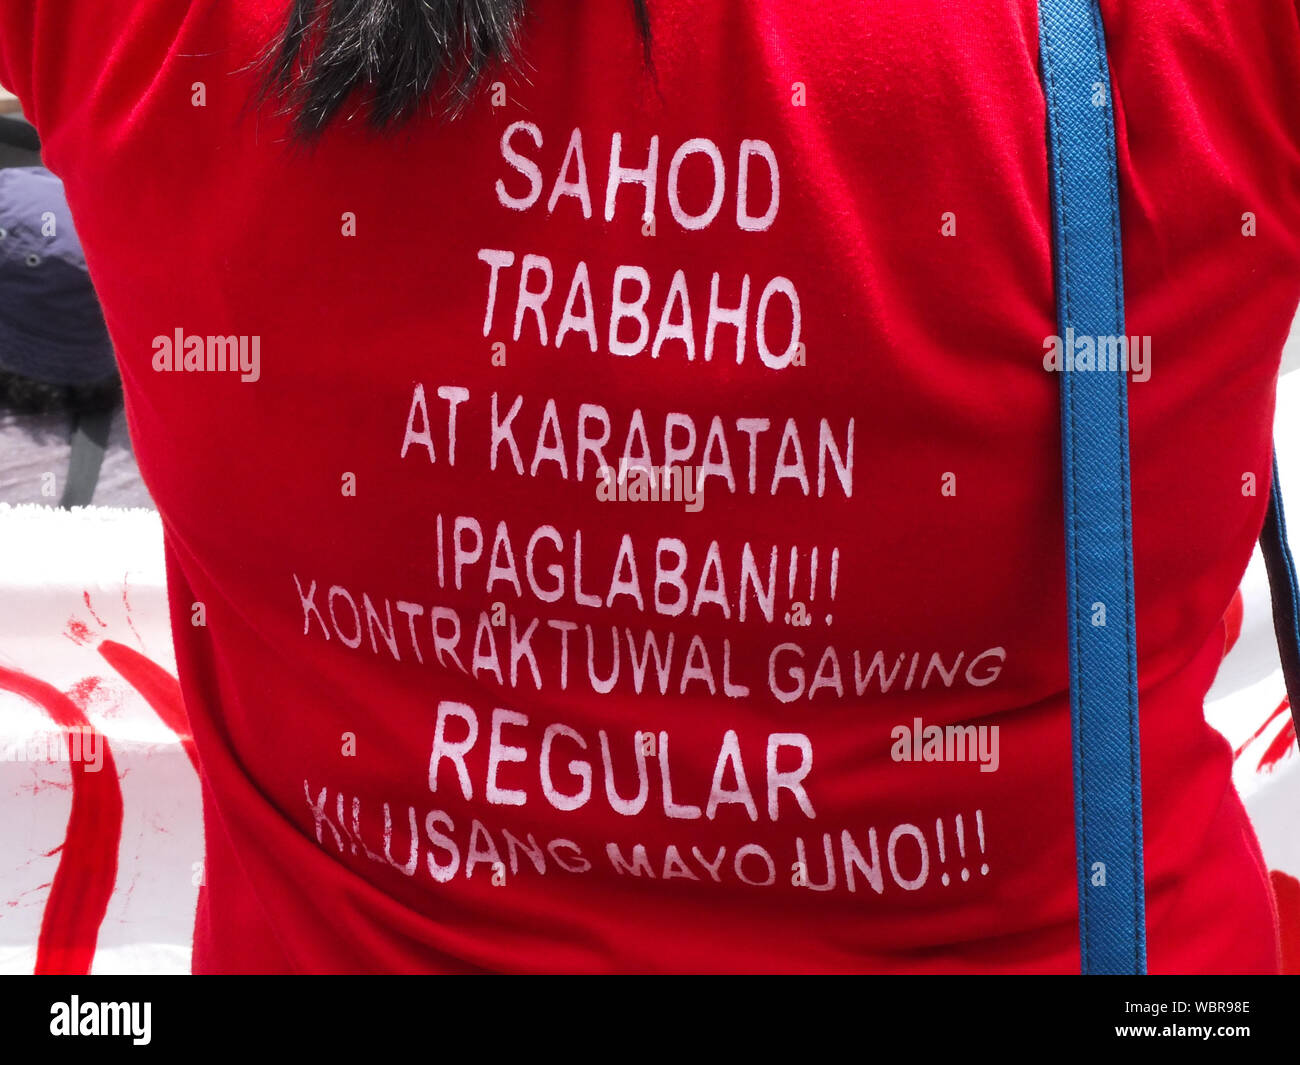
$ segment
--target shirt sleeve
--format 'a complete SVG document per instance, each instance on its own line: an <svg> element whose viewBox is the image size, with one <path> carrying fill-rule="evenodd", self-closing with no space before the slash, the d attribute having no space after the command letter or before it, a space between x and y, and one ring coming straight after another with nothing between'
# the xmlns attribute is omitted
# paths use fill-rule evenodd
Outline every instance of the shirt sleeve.
<svg viewBox="0 0 1300 1065"><path fill-rule="evenodd" d="M148 89L175 42L181 26L195 9L207 10L211 5L185 0L0 0L0 82L20 99L25 115L40 133L48 166L58 174L56 142L66 133L69 137L92 136L130 109Z"/></svg>

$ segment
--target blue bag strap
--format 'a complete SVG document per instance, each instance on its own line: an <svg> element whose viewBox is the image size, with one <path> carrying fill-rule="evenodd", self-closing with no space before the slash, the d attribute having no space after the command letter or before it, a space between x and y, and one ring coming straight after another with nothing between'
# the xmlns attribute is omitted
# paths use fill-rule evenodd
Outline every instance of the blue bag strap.
<svg viewBox="0 0 1300 1065"><path fill-rule="evenodd" d="M1264 526L1260 536L1260 544L1269 580L1275 632L1293 720L1300 737L1300 583L1288 543L1276 455L1273 459L1272 482Z"/></svg>
<svg viewBox="0 0 1300 1065"><path fill-rule="evenodd" d="M1066 362L1060 374L1066 547L1071 719L1081 967L1084 973L1145 973L1146 945L1135 615L1133 582L1126 369L1072 368L1075 336L1120 337L1125 335L1117 169L1108 62L1100 12L1096 0L1038 0L1040 60L1046 102L1057 319Z"/></svg>

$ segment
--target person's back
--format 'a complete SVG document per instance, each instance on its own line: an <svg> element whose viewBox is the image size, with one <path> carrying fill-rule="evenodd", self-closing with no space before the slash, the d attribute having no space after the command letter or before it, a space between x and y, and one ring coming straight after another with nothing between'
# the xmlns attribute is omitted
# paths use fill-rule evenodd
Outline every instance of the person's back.
<svg viewBox="0 0 1300 1065"><path fill-rule="evenodd" d="M1057 379L1044 368L1044 340L1055 333L1044 111L1033 0L808 5L651 0L651 69L630 6L537 0L523 26L523 77L496 70L455 122L426 117L378 135L347 107L311 147L294 143L287 119L255 104L260 56L281 30L288 0L0 1L0 75L41 130L46 164L63 178L117 350L139 465L164 520L178 664L204 772L208 857L194 952L201 970L695 970L1078 971ZM1222 619L1263 519L1278 355L1300 293L1300 34L1292 4L1103 2L1113 73L1128 329L1144 358L1129 388L1151 970L1276 971L1278 951L1268 881L1230 776L1227 744L1203 722L1202 700L1223 651ZM685 472L655 500L638 463Z"/></svg>

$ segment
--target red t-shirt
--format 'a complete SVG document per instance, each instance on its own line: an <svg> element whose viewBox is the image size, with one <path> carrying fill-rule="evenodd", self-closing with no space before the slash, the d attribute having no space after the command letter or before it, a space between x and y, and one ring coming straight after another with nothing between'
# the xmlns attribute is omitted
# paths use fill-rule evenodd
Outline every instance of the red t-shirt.
<svg viewBox="0 0 1300 1065"><path fill-rule="evenodd" d="M67 192L118 353L139 466L163 516L178 665L203 769L208 862L195 939L196 971L723 970L1078 971L1057 379L1042 363L1054 322L1044 110L1034 0L746 5L655 0L653 82L626 4L538 2L524 32L526 77L505 76L458 122L422 120L387 138L340 124L312 151L288 144L284 119L250 106L254 60L279 26L284 0L0 0L0 79L23 99ZM1128 332L1150 339L1150 376L1129 388L1147 889L1152 971L1276 971L1276 927L1262 858L1229 777L1229 748L1203 721L1202 700L1223 652L1223 618L1263 520L1278 356L1300 294L1300 33L1291 2L1103 2L1114 80ZM624 460L689 471L662 500L641 499L645 478L601 479Z"/></svg>

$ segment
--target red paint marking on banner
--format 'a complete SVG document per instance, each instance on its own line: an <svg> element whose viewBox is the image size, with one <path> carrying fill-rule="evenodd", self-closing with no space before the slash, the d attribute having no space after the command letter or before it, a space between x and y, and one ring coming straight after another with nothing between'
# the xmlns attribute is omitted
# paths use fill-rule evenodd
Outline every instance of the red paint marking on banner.
<svg viewBox="0 0 1300 1065"><path fill-rule="evenodd" d="M118 673L142 695L166 726L175 733L194 768L198 772L198 761L179 683L172 675L145 655L113 640L103 640L99 646L99 652Z"/></svg>
<svg viewBox="0 0 1300 1065"><path fill-rule="evenodd" d="M1273 770L1279 761L1295 747L1296 737L1294 722L1288 719L1268 747L1261 758L1258 767L1258 771Z"/></svg>
<svg viewBox="0 0 1300 1065"><path fill-rule="evenodd" d="M88 676L79 681L69 689L68 694L78 706L84 710L91 699L99 689L103 682L102 677Z"/></svg>
<svg viewBox="0 0 1300 1065"><path fill-rule="evenodd" d="M82 733L75 738L83 744L93 732L101 745L102 761L98 771L88 771L84 762L74 757L74 733L69 731L68 738L72 787L71 809L58 866L47 897L37 948L35 974L89 974L99 932L116 879L123 812L123 805L117 769L106 740L96 732L72 699L51 685L21 672L0 667L0 688L21 695L42 708L59 727Z"/></svg>
<svg viewBox="0 0 1300 1065"><path fill-rule="evenodd" d="M124 573L123 580L122 600L126 616L127 623L142 649L146 646L139 633L134 626L131 609L128 597L128 587L127 578L128 574Z"/></svg>
<svg viewBox="0 0 1300 1065"><path fill-rule="evenodd" d="M92 637L90 630L79 618L70 617L65 631L63 635L76 644L80 645L89 641Z"/></svg>
<svg viewBox="0 0 1300 1065"><path fill-rule="evenodd" d="M1225 629L1224 652L1225 656L1230 652L1239 639L1243 625L1244 611L1244 600L1239 587L1235 592L1223 619Z"/></svg>
<svg viewBox="0 0 1300 1065"><path fill-rule="evenodd" d="M1280 925L1282 956L1282 974L1287 975L1300 975L1300 880L1280 871L1272 870L1269 874L1275 896Z"/></svg>
<svg viewBox="0 0 1300 1065"><path fill-rule="evenodd" d="M1242 743L1234 752L1234 760L1240 757L1248 746L1263 733L1276 718L1290 709L1289 699L1284 697L1279 705L1249 738Z"/></svg>
<svg viewBox="0 0 1300 1065"><path fill-rule="evenodd" d="M83 599L87 608L96 622L102 627L107 628L107 623L100 618L91 605L90 594L86 589L83 593Z"/></svg>

